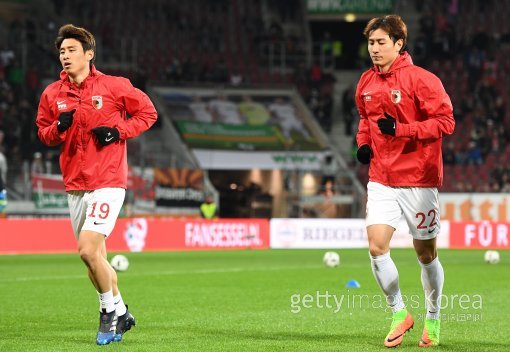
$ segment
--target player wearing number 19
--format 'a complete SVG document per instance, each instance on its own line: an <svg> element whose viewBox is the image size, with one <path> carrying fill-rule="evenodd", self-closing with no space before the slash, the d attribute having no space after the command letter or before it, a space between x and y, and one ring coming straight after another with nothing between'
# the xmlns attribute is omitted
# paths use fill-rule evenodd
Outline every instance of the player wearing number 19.
<svg viewBox="0 0 510 352"><path fill-rule="evenodd" d="M384 343L385 347L394 347L402 343L404 334L413 327L414 322L403 301L399 286L398 271L390 256L390 241L402 214L408 224L421 270L421 278L425 295L427 312L423 331L419 346L427 347L439 345L440 311L440 300L444 279L444 272L437 255L436 238L440 232L440 213L437 188L442 184L443 170L441 149L442 137L453 132L455 124L451 102L440 81L435 75L413 64L411 57L405 50L407 35L407 26L397 14L370 19L363 33L368 41L368 51L374 65L361 76L355 96L360 118L357 140L358 147L357 158L361 163L370 164L367 191L368 196L366 219L371 264L373 273L393 312L393 321Z"/></svg>
<svg viewBox="0 0 510 352"><path fill-rule="evenodd" d="M102 345L121 340L123 334L135 324L135 320L124 303L117 285L117 275L106 259L106 248L105 241L112 231L124 200L127 183L127 157L126 140L137 136L151 127L157 119L157 112L146 94L132 86L128 79L106 75L98 71L93 64L96 53L95 37L87 30L68 24L60 28L55 43L62 69L59 80L49 85L41 95L36 121L39 137L44 144L51 146L60 145L60 164L67 193L73 231L77 240L80 257L88 269L88 275L98 294L100 303L100 321L95 343Z"/></svg>

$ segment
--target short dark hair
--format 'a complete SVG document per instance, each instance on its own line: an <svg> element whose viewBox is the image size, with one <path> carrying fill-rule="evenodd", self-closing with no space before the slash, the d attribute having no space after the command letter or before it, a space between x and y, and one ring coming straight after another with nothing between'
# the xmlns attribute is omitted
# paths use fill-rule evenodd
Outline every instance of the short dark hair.
<svg viewBox="0 0 510 352"><path fill-rule="evenodd" d="M405 49L407 41L407 27L401 17L393 14L394 15L388 15L371 19L366 26L363 32L364 36L368 39L371 33L375 30L379 28L387 32L394 43L401 38L403 41L403 45L400 51L401 54Z"/></svg>
<svg viewBox="0 0 510 352"><path fill-rule="evenodd" d="M73 24L67 24L59 28L58 35L55 41L55 45L57 52L59 51L63 41L66 39L72 38L78 40L82 45L84 52L91 50L94 52L94 56L91 61L91 65L95 59L96 48L96 44L94 36L87 30L83 28L74 26Z"/></svg>

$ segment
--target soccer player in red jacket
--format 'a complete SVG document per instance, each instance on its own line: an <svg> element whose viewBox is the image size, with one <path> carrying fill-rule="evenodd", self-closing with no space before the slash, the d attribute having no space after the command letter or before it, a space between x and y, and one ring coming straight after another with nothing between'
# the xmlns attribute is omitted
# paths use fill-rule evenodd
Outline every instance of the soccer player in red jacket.
<svg viewBox="0 0 510 352"><path fill-rule="evenodd" d="M105 241L112 231L124 200L127 183L127 159L126 140L137 136L151 127L157 119L157 113L148 96L136 88L125 78L106 75L96 70L93 64L96 52L95 38L88 30L68 24L60 28L55 43L63 69L60 74L60 79L47 87L41 95L36 121L39 139L48 146L61 146L60 164L67 193L73 231L77 240L80 257L87 267L89 277L98 293L100 302L100 324L95 343L102 345L121 340L123 334L135 325L135 320L123 301L117 285L117 276L107 260Z"/></svg>
<svg viewBox="0 0 510 352"><path fill-rule="evenodd" d="M389 15L370 20L363 32L368 41L368 50L374 66L362 74L358 83L355 97L360 116L359 128L357 134L357 159L364 164L370 164L367 191L368 196L366 221L370 256L373 273L393 312L393 318L390 330L384 342L385 347L394 347L400 344L406 331L413 327L414 322L403 301L399 286L398 271L390 256L390 241L402 214L408 224L421 269L421 278L425 294L427 310L423 333L418 345L426 347L439 345L440 319L440 302L445 274L437 256L436 237L440 232L440 213L437 187L442 184L443 172L441 147L442 137L453 132L455 124L451 102L440 80L433 74L413 64L411 57L405 50L408 28L398 15Z"/></svg>

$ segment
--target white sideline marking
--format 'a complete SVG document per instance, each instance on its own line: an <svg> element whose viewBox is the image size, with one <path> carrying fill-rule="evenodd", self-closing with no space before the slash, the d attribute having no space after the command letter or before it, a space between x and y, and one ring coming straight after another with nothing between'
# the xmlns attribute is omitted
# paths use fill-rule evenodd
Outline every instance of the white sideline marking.
<svg viewBox="0 0 510 352"><path fill-rule="evenodd" d="M129 273L129 276L170 276L174 275L197 274L224 273L252 272L267 271L293 270L314 269L323 268L323 265L312 265L308 266L296 266L274 267L244 268L235 268L203 269L180 271L149 272ZM51 280L59 280L80 279L87 278L86 274L81 275L73 275L51 276L29 276L12 278L0 279L0 283L15 282L40 281Z"/></svg>

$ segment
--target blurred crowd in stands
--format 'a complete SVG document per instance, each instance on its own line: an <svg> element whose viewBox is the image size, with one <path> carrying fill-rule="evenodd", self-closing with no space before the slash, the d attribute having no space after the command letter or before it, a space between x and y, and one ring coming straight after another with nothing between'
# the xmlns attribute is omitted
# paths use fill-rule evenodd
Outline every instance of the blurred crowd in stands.
<svg viewBox="0 0 510 352"><path fill-rule="evenodd" d="M443 149L444 169L444 185L441 191L462 192L507 192L510 188L510 170L506 164L510 157L510 119L506 107L508 100L505 87L510 83L510 62L507 57L510 52L510 26L506 19L510 12L510 1L443 0L431 2L415 1L416 9L420 13L419 28L416 38L410 38L411 51L415 63L430 70L440 77L453 103L456 122L456 130L454 134L444 139ZM363 177L363 170L358 173Z"/></svg>
<svg viewBox="0 0 510 352"><path fill-rule="evenodd" d="M40 89L58 76L59 64L52 44L58 28L64 20L89 28L98 38L98 62L104 63L99 69L112 74L121 74L130 78L137 87L144 89L147 81L163 81L174 84L211 82L224 85L259 84L295 84L324 130L329 132L332 126L334 77L323 63L314 59L310 66L305 65L306 42L303 28L304 9L299 6L289 6L286 0L198 0L186 2L175 0L122 1L76 0L47 0L52 6L27 10L24 18L0 19L0 120L0 150L12 164L19 165L18 170L28 175L36 158L38 170L58 172L57 151L43 147L36 136L34 121ZM508 100L504 89L510 82L510 24L505 20L510 13L510 1L443 0L431 2L415 1L415 11L421 14L417 33L410 40L410 50L416 63L432 71L441 78L453 102L457 128L455 135L444 139L445 180L443 191L480 191L503 192L510 189L510 169L504 165L510 158L510 120L506 107ZM352 136L357 126L357 115L353 101L354 88L352 84L341 98L345 135ZM359 54L359 66L366 65L367 57ZM360 179L366 177L366 169L359 167Z"/></svg>
<svg viewBox="0 0 510 352"><path fill-rule="evenodd" d="M452 100L457 127L453 136L446 138L443 146L445 170L445 188L453 191L470 192L507 192L510 188L510 170L505 165L510 156L510 117L507 112L506 105L508 101L505 88L510 82L508 54L510 50L510 27L505 18L510 12L510 1L473 1L445 0L437 2L416 2L418 9L422 15L420 19L420 30L414 46L414 57L418 64L425 66L437 74L442 80Z"/></svg>

